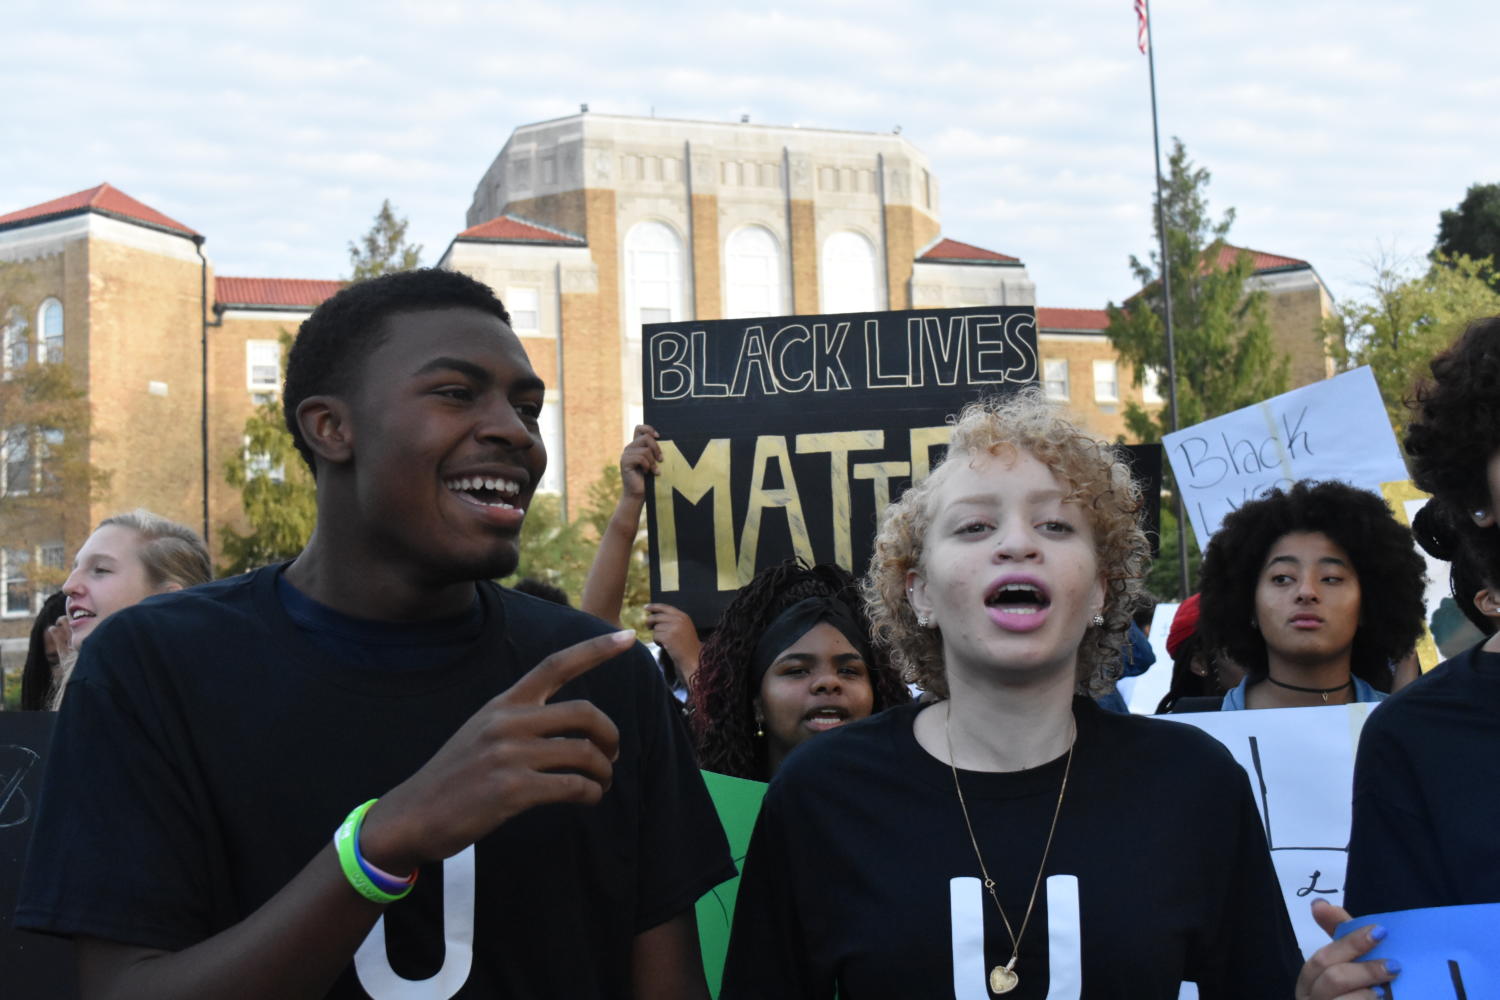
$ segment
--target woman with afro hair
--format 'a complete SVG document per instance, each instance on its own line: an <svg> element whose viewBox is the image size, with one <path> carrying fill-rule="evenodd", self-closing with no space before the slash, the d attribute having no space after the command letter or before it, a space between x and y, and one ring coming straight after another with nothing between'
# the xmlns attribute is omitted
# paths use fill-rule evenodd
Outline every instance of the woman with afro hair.
<svg viewBox="0 0 1500 1000"><path fill-rule="evenodd" d="M767 782L793 748L809 738L909 700L909 693L883 652L870 644L870 625L862 607L857 583L849 573L834 565L808 566L793 560L762 570L735 596L701 650L698 670L692 686L693 726L701 766L707 770Z"/></svg>
<svg viewBox="0 0 1500 1000"><path fill-rule="evenodd" d="M1407 686L1374 712L1362 730L1355 766L1352 823L1345 888L1345 905L1355 914L1452 905L1500 903L1500 699L1500 636L1495 635L1437 666ZM1417 387L1406 442L1415 484L1433 495L1417 522L1417 538L1435 557L1453 559L1454 599L1483 626L1500 614L1494 584L1500 580L1500 536L1495 523L1500 510L1500 316L1474 322L1449 350L1431 361L1432 379Z"/></svg>
<svg viewBox="0 0 1500 1000"><path fill-rule="evenodd" d="M1424 623L1424 565L1408 529L1396 521L1380 496L1342 483L1299 481L1286 490L1277 489L1229 514L1207 547L1202 568L1201 627L1208 646L1222 649L1246 670L1246 677L1224 697L1223 709L1274 708L1380 701L1390 689L1392 663L1412 652Z"/></svg>

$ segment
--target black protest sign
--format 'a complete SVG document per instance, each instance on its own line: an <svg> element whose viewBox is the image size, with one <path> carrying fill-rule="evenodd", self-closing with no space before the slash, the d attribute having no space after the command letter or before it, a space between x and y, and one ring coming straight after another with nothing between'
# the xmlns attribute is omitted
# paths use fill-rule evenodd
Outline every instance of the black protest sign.
<svg viewBox="0 0 1500 1000"><path fill-rule="evenodd" d="M1117 445L1116 450L1125 460L1142 491L1143 507L1141 522L1150 544L1152 559L1159 555L1161 502L1163 478L1164 450L1162 444L1141 444L1137 445Z"/></svg>
<svg viewBox="0 0 1500 1000"><path fill-rule="evenodd" d="M78 995L72 942L65 939L15 930L13 918L30 835L34 825L41 786L56 716L50 712L0 712L0 979L7 997L45 997L51 1000L70 1000Z"/></svg>
<svg viewBox="0 0 1500 1000"><path fill-rule="evenodd" d="M863 572L869 559L878 513L914 479L923 479L948 442L948 418L972 400L1035 383L1039 366L1033 308L1008 306L654 324L643 327L644 419L659 431L664 459L649 495L652 598L682 608L700 626L712 625L735 592L760 568L793 556Z"/></svg>

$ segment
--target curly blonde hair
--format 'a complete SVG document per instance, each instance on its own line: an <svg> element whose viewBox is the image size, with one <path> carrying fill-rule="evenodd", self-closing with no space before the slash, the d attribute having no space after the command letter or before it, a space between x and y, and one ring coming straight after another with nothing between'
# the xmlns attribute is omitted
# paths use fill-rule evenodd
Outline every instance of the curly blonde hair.
<svg viewBox="0 0 1500 1000"><path fill-rule="evenodd" d="M994 455L1010 451L1027 452L1048 467L1068 491L1067 500L1081 504L1092 529L1098 562L1105 579L1104 626L1089 626L1078 652L1077 692L1097 696L1111 690L1118 675L1120 651L1134 612L1143 601L1142 582L1149 559L1149 545L1140 524L1141 493L1127 465L1111 446L1079 429L1034 386L1007 397L988 398L965 406L954 424L948 455L927 479L912 487L883 513L863 591L875 640L889 649L904 678L939 698L949 696L939 631L919 626L907 596L906 575L921 566L926 533L933 519L932 499L954 457Z"/></svg>

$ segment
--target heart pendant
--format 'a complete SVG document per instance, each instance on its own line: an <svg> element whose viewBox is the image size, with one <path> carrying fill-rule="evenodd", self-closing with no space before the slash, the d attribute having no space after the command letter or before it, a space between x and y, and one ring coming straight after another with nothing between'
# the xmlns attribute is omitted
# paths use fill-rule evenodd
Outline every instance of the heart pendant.
<svg viewBox="0 0 1500 1000"><path fill-rule="evenodd" d="M1004 966L996 966L989 972L989 985L992 992L996 994L1004 994L1013 990L1018 984L1018 976L1014 971Z"/></svg>

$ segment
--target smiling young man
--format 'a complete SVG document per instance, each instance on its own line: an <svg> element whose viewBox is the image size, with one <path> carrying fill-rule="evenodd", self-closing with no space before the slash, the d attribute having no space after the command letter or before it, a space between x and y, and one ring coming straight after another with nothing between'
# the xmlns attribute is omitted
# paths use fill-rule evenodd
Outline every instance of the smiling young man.
<svg viewBox="0 0 1500 1000"><path fill-rule="evenodd" d="M317 479L318 525L295 561L127 609L99 627L75 673L58 733L17 925L76 937L86 998L229 998L706 997L691 906L735 869L658 671L638 644L593 618L486 583L514 571L524 513L547 462L537 425L544 392L500 303L485 286L453 272L417 270L353 285L326 302L303 324L288 361L284 403L289 429Z"/></svg>

